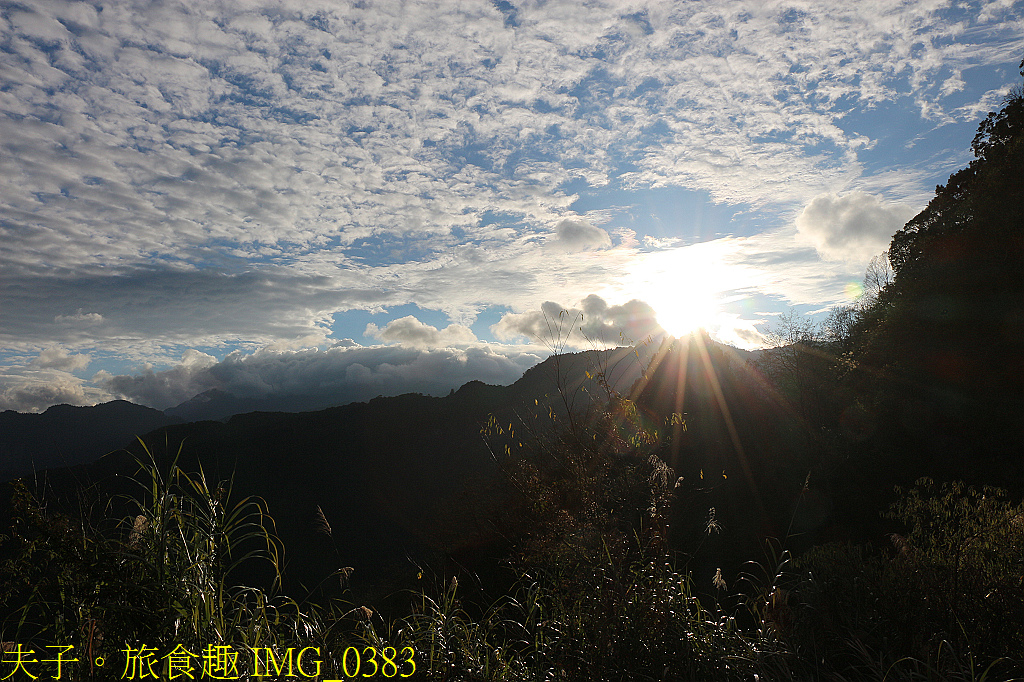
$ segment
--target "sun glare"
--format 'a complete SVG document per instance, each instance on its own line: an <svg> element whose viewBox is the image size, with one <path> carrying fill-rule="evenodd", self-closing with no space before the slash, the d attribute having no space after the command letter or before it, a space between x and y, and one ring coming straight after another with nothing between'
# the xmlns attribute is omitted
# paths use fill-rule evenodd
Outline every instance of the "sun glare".
<svg viewBox="0 0 1024 682"><path fill-rule="evenodd" d="M648 301L655 310L659 324L672 336L680 337L702 328L709 328L719 312L715 300L690 285L688 281L674 291L676 292L686 291L685 295L673 296L673 291L665 290L650 294ZM672 287L668 283L665 288Z"/></svg>
<svg viewBox="0 0 1024 682"><path fill-rule="evenodd" d="M632 296L645 301L654 308L659 323L670 335L680 337L702 328L709 329L714 326L721 313L719 293L729 288L723 281L727 276L727 267L722 264L717 249L703 248L709 244L694 246L645 254L639 257L633 270L623 281L622 286Z"/></svg>

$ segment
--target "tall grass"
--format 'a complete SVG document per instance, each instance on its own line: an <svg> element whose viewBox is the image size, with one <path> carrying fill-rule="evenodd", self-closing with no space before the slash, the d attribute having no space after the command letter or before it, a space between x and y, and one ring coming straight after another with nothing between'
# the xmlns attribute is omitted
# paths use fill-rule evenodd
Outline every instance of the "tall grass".
<svg viewBox="0 0 1024 682"><path fill-rule="evenodd" d="M371 627L367 634L369 642L398 641L417 650L423 658L424 680L749 680L754 673L785 680L778 673L786 670L785 653L777 640L742 631L735 617L714 604L708 608L695 596L690 576L676 571L669 556L654 547L636 547L629 557L615 554L607 547L599 560L556 569L540 568L521 574L519 584L475 618L468 613L477 609L463 604L458 579L452 578L430 595L425 590L412 594L415 610L411 616L391 624L382 633Z"/></svg>
<svg viewBox="0 0 1024 682"><path fill-rule="evenodd" d="M730 590L718 572L713 578L717 594L698 597L692 577L667 548L656 508L625 537L622 524L595 525L606 515L582 516L571 526L595 529L596 543L575 542L570 555L544 542L510 562L518 577L508 592L495 598L480 595L464 576L441 575L433 586L406 591L409 613L386 622L372 608L340 602L301 603L280 594L282 547L265 504L258 498L233 499L231 480L211 482L202 470L187 474L179 465L181 450L162 463L144 446L132 494L122 496L99 517L60 515L38 501L22 483L15 490L15 523L4 542L8 557L0 570L0 595L5 611L0 639L33 647L71 645L82 662L73 680L113 679L90 663L100 656L114 661L126 647L150 646L160 658L180 645L193 652L221 644L238 653L238 679L253 679L253 650L317 647L322 679L344 679L346 651L371 647L398 661L414 658L417 680L460 680L908 680L985 682L1019 678L1024 647L1024 512L997 490L974 491L955 484L939 487L927 481L903 495L891 514L906 527L890 551L836 544L819 547L793 560L778 544ZM604 483L629 480L611 467L602 474ZM329 535L331 526L320 512L319 529ZM617 509L627 496L613 495ZM390 677L412 670L405 664ZM638 499L651 500L649 488Z"/></svg>
<svg viewBox="0 0 1024 682"><path fill-rule="evenodd" d="M28 646L71 645L86 661L122 659L124 648L147 645L161 658L180 645L195 654L210 646L227 646L239 654L237 668L243 679L253 672L253 651L258 648L280 653L291 647L323 645L326 660L345 641L339 625L353 625L339 604L302 607L294 600L280 594L282 546L263 500L253 497L234 501L231 480L210 482L202 470L188 474L179 465L181 448L163 467L143 442L144 458L137 460L136 493L117 497L104 511L129 510L117 521L104 517L94 524L87 514L78 519L49 511L20 483L15 492L15 525L6 543L16 549L3 567L4 603L10 610L1 636ZM82 679L106 679L91 663L83 667ZM336 667L331 659L326 661L325 672ZM260 578L260 584L246 584L246 579Z"/></svg>

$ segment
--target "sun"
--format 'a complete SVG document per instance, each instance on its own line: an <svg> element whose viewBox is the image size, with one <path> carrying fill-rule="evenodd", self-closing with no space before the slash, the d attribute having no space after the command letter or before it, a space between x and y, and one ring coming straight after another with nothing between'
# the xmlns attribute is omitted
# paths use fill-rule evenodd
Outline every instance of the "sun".
<svg viewBox="0 0 1024 682"><path fill-rule="evenodd" d="M719 312L717 302L706 292L693 287L688 281L685 285L674 288L667 284L662 290L651 293L648 297L648 302L655 311L658 323L669 334L678 338L703 328L707 329L712 326Z"/></svg>
<svg viewBox="0 0 1024 682"><path fill-rule="evenodd" d="M654 310L659 324L669 335L681 337L702 328L710 330L722 313L720 293L729 288L724 281L728 276L728 268L721 263L720 254L702 244L638 255L637 260L621 283L631 296L647 302Z"/></svg>

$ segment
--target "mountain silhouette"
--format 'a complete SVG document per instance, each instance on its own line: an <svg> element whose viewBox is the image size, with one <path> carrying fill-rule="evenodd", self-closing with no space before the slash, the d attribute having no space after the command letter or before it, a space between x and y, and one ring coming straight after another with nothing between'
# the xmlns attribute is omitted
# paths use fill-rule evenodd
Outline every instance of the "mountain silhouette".
<svg viewBox="0 0 1024 682"><path fill-rule="evenodd" d="M49 468L73 466L93 461L110 451L125 446L137 435L180 421L157 410L121 400L116 400L90 407L63 405L52 406L42 413L20 413L8 410L0 413L0 481L31 475L35 471Z"/></svg>

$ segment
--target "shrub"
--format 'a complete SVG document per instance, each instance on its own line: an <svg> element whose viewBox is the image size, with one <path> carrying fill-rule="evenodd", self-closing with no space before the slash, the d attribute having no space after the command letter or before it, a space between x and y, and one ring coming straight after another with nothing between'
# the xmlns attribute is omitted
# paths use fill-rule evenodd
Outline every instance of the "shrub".
<svg viewBox="0 0 1024 682"><path fill-rule="evenodd" d="M834 543L811 549L794 563L793 592L794 621L785 634L800 655L828 670L880 678L924 669L935 675L974 678L979 671L996 670L1005 675L1021 662L1002 657L1019 655L1024 648L1024 507L1009 502L1004 491L988 488L977 490L955 482L937 486L929 479L920 479L915 488L904 492L887 515L906 526L906 534L892 534L893 551L886 553L868 547Z"/></svg>

